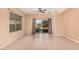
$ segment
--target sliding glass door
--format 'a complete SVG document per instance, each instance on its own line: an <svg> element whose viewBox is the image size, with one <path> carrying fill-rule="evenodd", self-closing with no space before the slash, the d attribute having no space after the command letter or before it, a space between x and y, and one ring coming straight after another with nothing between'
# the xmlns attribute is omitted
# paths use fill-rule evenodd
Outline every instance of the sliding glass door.
<svg viewBox="0 0 79 59"><path fill-rule="evenodd" d="M39 33L47 33L52 34L52 22L50 17L48 20L44 19L46 20L40 19L33 19L32 28L32 34Z"/></svg>

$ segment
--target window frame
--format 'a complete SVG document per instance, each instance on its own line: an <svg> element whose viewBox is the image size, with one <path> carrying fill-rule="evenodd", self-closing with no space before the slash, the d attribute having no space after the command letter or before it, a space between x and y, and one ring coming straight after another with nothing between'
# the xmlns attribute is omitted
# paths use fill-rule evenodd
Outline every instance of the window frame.
<svg viewBox="0 0 79 59"><path fill-rule="evenodd" d="M10 12L9 15L10 15L9 20L9 32L14 32L22 30L22 16L18 15L14 13ZM12 25L14 25L14 29L11 29ZM14 19L11 19L12 18Z"/></svg>

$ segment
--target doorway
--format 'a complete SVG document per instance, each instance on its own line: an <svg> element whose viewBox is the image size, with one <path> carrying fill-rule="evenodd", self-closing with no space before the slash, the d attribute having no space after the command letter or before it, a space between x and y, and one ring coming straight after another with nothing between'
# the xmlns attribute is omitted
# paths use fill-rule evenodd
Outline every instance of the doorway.
<svg viewBox="0 0 79 59"><path fill-rule="evenodd" d="M52 34L52 28L50 19L33 19L33 23L32 34L39 33L47 33Z"/></svg>

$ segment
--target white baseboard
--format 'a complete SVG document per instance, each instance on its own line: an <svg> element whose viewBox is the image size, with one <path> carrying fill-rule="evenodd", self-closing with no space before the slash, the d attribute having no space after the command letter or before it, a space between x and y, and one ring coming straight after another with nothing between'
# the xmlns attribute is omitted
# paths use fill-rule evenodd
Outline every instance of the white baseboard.
<svg viewBox="0 0 79 59"><path fill-rule="evenodd" d="M63 36L73 41L74 42L79 44L79 41L78 41L67 35L65 35Z"/></svg>

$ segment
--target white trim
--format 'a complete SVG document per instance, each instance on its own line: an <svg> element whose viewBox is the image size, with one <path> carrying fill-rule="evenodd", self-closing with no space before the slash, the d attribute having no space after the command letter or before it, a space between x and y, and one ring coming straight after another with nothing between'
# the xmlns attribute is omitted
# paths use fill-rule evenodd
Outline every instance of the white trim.
<svg viewBox="0 0 79 59"><path fill-rule="evenodd" d="M67 35L65 35L63 36L73 41L74 42L79 44L79 41L78 41Z"/></svg>

